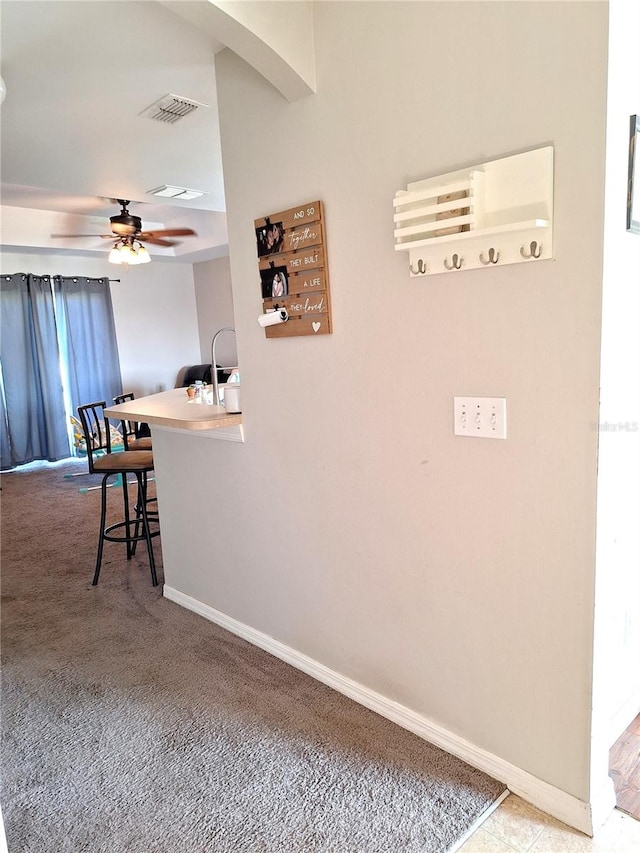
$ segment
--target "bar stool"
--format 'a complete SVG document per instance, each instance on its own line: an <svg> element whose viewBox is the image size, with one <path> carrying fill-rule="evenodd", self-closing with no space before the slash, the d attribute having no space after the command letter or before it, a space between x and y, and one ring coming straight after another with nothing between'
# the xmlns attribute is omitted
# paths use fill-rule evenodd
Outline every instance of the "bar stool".
<svg viewBox="0 0 640 853"><path fill-rule="evenodd" d="M150 436L143 436L141 432L141 425L136 421L121 419L121 430L125 447L125 450L152 450L152 440ZM115 404L119 404L135 400L133 392L129 392L117 396L113 398Z"/></svg>
<svg viewBox="0 0 640 853"><path fill-rule="evenodd" d="M141 430L141 424L136 421L121 419L121 432L123 439L125 451L140 450L148 450L152 451L152 440L151 436L142 435ZM157 508L150 508L149 504L157 504L157 497L147 498L147 508L153 521L158 521L158 512ZM129 392L113 397L115 405L130 401L135 399L133 392Z"/></svg>
<svg viewBox="0 0 640 853"><path fill-rule="evenodd" d="M78 407L78 412L85 437L89 474L102 474L101 495L101 512L98 551L92 584L97 586L102 560L104 541L126 542L127 561L134 555L137 541L146 541L153 587L158 585L152 539L160 534L160 529L151 531L149 524L150 520L147 510L147 481L149 472L153 470L153 453L149 450L128 450L112 452L110 424L104 413L107 401L98 401ZM120 476L122 484L123 504L124 513L123 520L108 526L106 522L107 500L107 483L111 476ZM137 499L133 518L129 509L128 474L134 474L137 482Z"/></svg>

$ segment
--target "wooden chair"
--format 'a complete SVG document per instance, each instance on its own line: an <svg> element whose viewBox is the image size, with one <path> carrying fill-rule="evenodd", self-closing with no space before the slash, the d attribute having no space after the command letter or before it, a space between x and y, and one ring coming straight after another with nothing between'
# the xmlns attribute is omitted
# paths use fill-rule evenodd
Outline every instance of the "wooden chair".
<svg viewBox="0 0 640 853"><path fill-rule="evenodd" d="M152 531L147 510L147 485L148 475L153 469L153 453L149 450L126 450L111 452L111 432L108 418L104 414L106 400L79 406L78 411L86 442L89 474L102 474L101 493L101 512L98 551L92 585L98 583L105 541L125 542L128 561L135 553L137 541L146 541L153 586L158 586L152 539L160 533L159 529ZM124 514L122 521L106 526L108 479L118 475L122 483L123 505ZM137 500L132 514L130 507L128 475L135 475L137 483Z"/></svg>

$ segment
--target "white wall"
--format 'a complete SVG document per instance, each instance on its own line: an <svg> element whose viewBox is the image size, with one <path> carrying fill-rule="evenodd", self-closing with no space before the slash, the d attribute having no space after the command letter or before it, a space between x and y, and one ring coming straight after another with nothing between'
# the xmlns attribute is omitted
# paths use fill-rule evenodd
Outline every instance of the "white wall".
<svg viewBox="0 0 640 853"><path fill-rule="evenodd" d="M595 546L596 459L602 251L607 37L607 6L603 3L340 3L315 4L317 94L289 105L245 63L226 50L216 57L235 313L243 377L244 446L166 435L166 445L198 454L201 477L177 465L165 505L178 530L207 514L207 539L188 554L162 530L169 564L179 566L168 581L181 591L379 693L535 779L587 804L590 793L589 777ZM407 258L393 250L392 198L407 182L550 143L555 147L555 260L409 280ZM254 218L316 199L324 201L334 327L332 336L267 340L256 322L261 302L253 226ZM504 442L453 437L452 397L458 395L506 396L510 437Z"/></svg>
<svg viewBox="0 0 640 853"><path fill-rule="evenodd" d="M214 5L245 27L246 34L255 34L293 69L310 89L315 89L316 80L313 45L313 3L298 0L293 4L272 3L266 4L260 0L213 0ZM265 64L261 72L276 85L278 74L276 69ZM300 83L297 91L304 91ZM288 88L284 86L281 90L286 92ZM273 76L267 75L268 70Z"/></svg>
<svg viewBox="0 0 640 853"><path fill-rule="evenodd" d="M201 33L208 33L221 45L225 45L247 61L289 100L294 100L315 90L315 72L313 38L313 2L298 0L294 3L270 2L263 0L210 0L198 3L185 3L180 0L161 0L162 4L189 22Z"/></svg>
<svg viewBox="0 0 640 853"><path fill-rule="evenodd" d="M173 387L180 367L187 364L199 363L199 344L194 286L193 269L191 264L153 262L147 265L131 268L127 271L100 259L58 255L24 254L4 251L0 260L1 273L23 272L38 274L83 275L91 277L107 276L121 281L111 284L111 290L124 391L133 391L137 396L153 393Z"/></svg>
<svg viewBox="0 0 640 853"><path fill-rule="evenodd" d="M202 363L209 363L211 359L211 349L213 337L218 330L226 326L235 327L229 257L224 257L194 265L194 277L200 344L200 356ZM216 363L226 366L237 366L236 336L232 334L225 334L220 336L216 344Z"/></svg>
<svg viewBox="0 0 640 853"><path fill-rule="evenodd" d="M640 533L638 522L640 515L640 290L640 236L625 231L629 125L630 114L640 114L640 53L637 46L640 29L640 7L635 0L612 0L609 33L611 43L607 112L607 177L605 203L605 237L600 428L599 437L597 549L597 587L593 756L594 785L607 776L608 748L640 710Z"/></svg>

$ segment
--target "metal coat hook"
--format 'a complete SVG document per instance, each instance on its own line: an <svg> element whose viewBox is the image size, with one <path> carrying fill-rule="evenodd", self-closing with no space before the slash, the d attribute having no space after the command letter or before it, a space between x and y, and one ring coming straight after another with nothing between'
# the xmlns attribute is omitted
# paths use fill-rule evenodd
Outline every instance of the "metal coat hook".
<svg viewBox="0 0 640 853"><path fill-rule="evenodd" d="M459 270L463 263L463 258L458 256L457 254L453 254L452 259L452 264L449 266L448 259L445 258L444 265L447 270L455 270L453 269Z"/></svg>
<svg viewBox="0 0 640 853"><path fill-rule="evenodd" d="M423 259L419 259L417 262L417 270L414 270L413 265L414 264L410 264L410 272L414 275L423 275L427 273L427 265Z"/></svg>
<svg viewBox="0 0 640 853"><path fill-rule="evenodd" d="M480 252L479 259L483 265L496 264L499 260L500 254L499 250L497 253L493 247L488 250L488 260L485 260L483 253Z"/></svg>
<svg viewBox="0 0 640 853"><path fill-rule="evenodd" d="M533 258L537 259L541 257L542 245L537 243L535 240L530 243L530 251L528 255L522 246L520 249L520 253L523 258L528 259Z"/></svg>

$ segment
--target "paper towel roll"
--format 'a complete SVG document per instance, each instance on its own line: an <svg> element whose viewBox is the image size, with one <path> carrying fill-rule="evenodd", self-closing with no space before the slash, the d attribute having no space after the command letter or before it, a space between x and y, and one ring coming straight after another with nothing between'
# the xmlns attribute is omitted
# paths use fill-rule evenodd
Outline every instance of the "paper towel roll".
<svg viewBox="0 0 640 853"><path fill-rule="evenodd" d="M285 322L288 318L288 314L285 308L281 308L263 314L258 317L258 321L261 326L265 327Z"/></svg>

